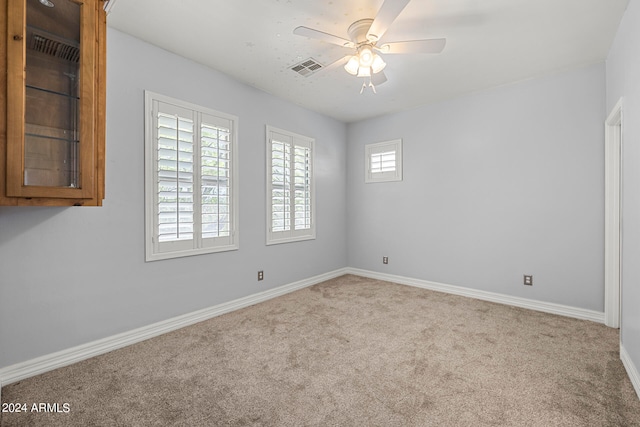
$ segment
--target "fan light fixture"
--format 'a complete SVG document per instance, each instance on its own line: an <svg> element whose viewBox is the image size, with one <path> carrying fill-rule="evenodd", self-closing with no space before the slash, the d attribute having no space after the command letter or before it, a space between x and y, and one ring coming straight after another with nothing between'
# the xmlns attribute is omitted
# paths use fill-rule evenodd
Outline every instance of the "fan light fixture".
<svg viewBox="0 0 640 427"><path fill-rule="evenodd" d="M370 77L371 75L371 67L359 67L357 77Z"/></svg>
<svg viewBox="0 0 640 427"><path fill-rule="evenodd" d="M344 68L349 74L361 77L369 77L373 74L380 72L386 67L386 63L384 61L378 54L374 53L370 45L364 45L358 49L357 54L350 57Z"/></svg>

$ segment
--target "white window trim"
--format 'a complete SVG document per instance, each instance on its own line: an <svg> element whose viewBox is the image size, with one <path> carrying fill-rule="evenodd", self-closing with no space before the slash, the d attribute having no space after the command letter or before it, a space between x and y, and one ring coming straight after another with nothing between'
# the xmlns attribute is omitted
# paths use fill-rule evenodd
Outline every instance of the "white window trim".
<svg viewBox="0 0 640 427"><path fill-rule="evenodd" d="M145 91L145 245L146 261L152 261L219 252L237 250L239 245L238 221L239 217L238 142L238 117L193 104L149 91ZM157 168L155 167L157 159L157 153L154 129L155 118L153 107L155 101L170 104L202 114L210 115L229 120L232 124L231 137L231 202L230 207L232 211L230 215L232 223L229 237L224 244L198 243L188 243L192 242L203 242L200 237L186 241L185 245L175 250L160 252L156 243L157 217L157 189L155 185L157 181Z"/></svg>
<svg viewBox="0 0 640 427"><path fill-rule="evenodd" d="M315 176L315 167L314 163L315 155L315 140L309 137L267 125L266 130L266 227L267 234L266 237L266 245L270 245L301 241L316 239L316 219ZM272 156L271 139L272 133L276 133L288 136L293 141L294 145L308 145L311 149L311 224L310 229L281 231L277 232L272 231Z"/></svg>
<svg viewBox="0 0 640 427"><path fill-rule="evenodd" d="M365 183L402 181L403 177L402 166L403 162L402 155L402 139L398 139L388 141L370 144L365 145ZM372 155L387 152L395 152L395 166L393 171L379 172L372 171L371 161Z"/></svg>

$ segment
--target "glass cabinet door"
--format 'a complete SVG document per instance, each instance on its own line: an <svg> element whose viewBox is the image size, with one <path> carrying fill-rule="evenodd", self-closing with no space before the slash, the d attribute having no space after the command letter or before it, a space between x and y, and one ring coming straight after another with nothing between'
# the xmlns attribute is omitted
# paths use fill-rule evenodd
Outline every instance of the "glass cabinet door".
<svg viewBox="0 0 640 427"><path fill-rule="evenodd" d="M8 93L7 152L7 194L11 196L78 198L92 197L94 173L95 115L95 8L74 0L10 0L8 66Z"/></svg>

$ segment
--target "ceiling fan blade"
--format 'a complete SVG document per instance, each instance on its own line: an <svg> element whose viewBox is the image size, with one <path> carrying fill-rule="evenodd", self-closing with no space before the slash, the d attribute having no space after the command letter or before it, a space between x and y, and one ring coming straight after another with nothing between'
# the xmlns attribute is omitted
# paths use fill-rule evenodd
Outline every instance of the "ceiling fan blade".
<svg viewBox="0 0 640 427"><path fill-rule="evenodd" d="M350 41L337 36L303 26L300 26L295 28L293 32L294 34L311 38L334 44L339 46L351 48L356 46Z"/></svg>
<svg viewBox="0 0 640 427"><path fill-rule="evenodd" d="M410 0L385 0L367 33L367 39L372 42L378 41L384 34L403 9L406 7Z"/></svg>
<svg viewBox="0 0 640 427"><path fill-rule="evenodd" d="M371 81L375 86L379 86L387 81L387 78L384 72L385 71L381 71L377 73L376 73L371 76Z"/></svg>
<svg viewBox="0 0 640 427"><path fill-rule="evenodd" d="M446 44L446 38L441 38L437 39L418 40L398 42L386 43L379 47L380 52L387 54L423 53L441 53Z"/></svg>
<svg viewBox="0 0 640 427"><path fill-rule="evenodd" d="M348 61L351 56L352 55L347 55L325 66L324 69L327 70L333 69L339 67L343 65Z"/></svg>

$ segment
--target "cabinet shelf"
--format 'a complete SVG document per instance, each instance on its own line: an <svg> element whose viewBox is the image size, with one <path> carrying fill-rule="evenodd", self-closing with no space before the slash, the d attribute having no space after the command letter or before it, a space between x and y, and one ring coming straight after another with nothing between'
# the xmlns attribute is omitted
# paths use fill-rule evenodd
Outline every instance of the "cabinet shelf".
<svg viewBox="0 0 640 427"><path fill-rule="evenodd" d="M25 85L26 89L31 89L49 94L51 94L61 96L69 99L76 100L81 99L77 96L76 96L61 92L44 88L31 85Z"/></svg>
<svg viewBox="0 0 640 427"><path fill-rule="evenodd" d="M53 140L70 143L79 143L79 140L76 139L51 136L37 134L29 133L25 133L25 136L28 137L39 138Z"/></svg>

